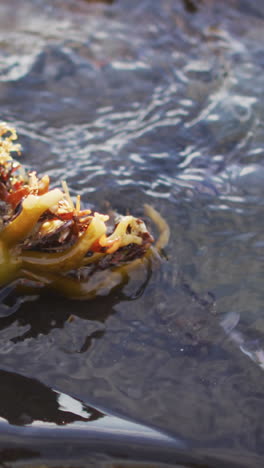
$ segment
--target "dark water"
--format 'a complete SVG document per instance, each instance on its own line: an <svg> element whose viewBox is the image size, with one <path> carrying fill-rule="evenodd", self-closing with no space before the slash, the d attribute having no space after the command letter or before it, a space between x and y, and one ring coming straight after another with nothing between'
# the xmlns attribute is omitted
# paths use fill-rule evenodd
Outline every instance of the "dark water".
<svg viewBox="0 0 264 468"><path fill-rule="evenodd" d="M12 295L2 299L0 323L0 417L0 461L10 466L37 466L162 467L262 467L264 462L264 395L263 238L264 68L264 7L262 1L164 0L90 2L83 0L1 0L0 5L0 88L1 118L17 128L24 150L22 162L40 173L49 173L56 185L59 179L66 179L73 195L80 193L84 202L102 210L107 201L122 214L128 210L142 217L144 202L154 205L169 222L172 234L166 253L168 260L148 278L144 289L137 291L146 278L133 279L120 293L92 302L72 302L59 297L39 297L16 304Z"/></svg>

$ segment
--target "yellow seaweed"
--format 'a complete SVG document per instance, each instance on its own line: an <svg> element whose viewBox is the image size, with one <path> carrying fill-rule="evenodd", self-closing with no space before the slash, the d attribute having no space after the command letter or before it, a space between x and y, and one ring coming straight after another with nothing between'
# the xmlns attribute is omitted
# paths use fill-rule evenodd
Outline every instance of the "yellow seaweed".
<svg viewBox="0 0 264 468"><path fill-rule="evenodd" d="M1 195L7 206L7 214L1 221L2 229L0 233L0 288L14 280L22 280L24 285L29 281L38 285L51 288L69 297L76 299L90 299L100 295L105 295L118 286L125 283L133 270L146 267L152 261L153 255L165 247L169 239L169 228L166 222L156 210L149 205L145 205L145 213L153 220L159 231L159 236L154 247L151 246L153 240L148 232L144 222L132 216L120 216L112 233L108 234L106 223L110 217L88 210L80 211L80 197L77 198L76 208L70 198L67 185L64 181L63 189L48 190L49 178L45 177L39 181L35 173L30 173L27 180L20 176L11 176L5 168L14 163L10 152L20 152L20 146L13 143L16 139L16 131L4 123L0 124L0 172ZM33 238L39 239L57 225L64 225L63 219L72 219L79 219L77 226L79 230L75 236L73 244L56 252L38 251L33 248L28 248L28 241ZM140 257L111 265L115 254L122 254L124 248L132 247L137 248L136 255ZM16 189L21 195L21 207L18 215L14 206L18 206L16 195ZM110 259L109 266L104 269L100 267L96 268L104 258ZM85 268L94 268L86 277L82 278L82 273ZM67 229L64 234L68 236Z"/></svg>

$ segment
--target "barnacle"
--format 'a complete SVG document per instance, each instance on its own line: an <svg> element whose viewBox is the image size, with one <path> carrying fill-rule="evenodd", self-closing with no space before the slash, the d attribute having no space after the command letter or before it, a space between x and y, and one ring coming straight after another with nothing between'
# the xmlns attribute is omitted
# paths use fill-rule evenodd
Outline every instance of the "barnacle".
<svg viewBox="0 0 264 468"><path fill-rule="evenodd" d="M20 145L14 143L17 138L16 131L5 123L0 123L0 211L1 215L0 236L0 287L15 280L40 287L47 286L74 298L91 298L99 294L106 294L124 281L131 270L145 265L154 254L153 239L142 220L132 216L106 215L87 209L82 210L79 195L75 205L70 196L66 182L62 182L62 189L49 189L49 176L39 178L36 173L24 171L11 154L20 152ZM156 251L162 249L168 241L169 235L168 225L154 208L146 205L145 212L156 224L160 232L156 245Z"/></svg>

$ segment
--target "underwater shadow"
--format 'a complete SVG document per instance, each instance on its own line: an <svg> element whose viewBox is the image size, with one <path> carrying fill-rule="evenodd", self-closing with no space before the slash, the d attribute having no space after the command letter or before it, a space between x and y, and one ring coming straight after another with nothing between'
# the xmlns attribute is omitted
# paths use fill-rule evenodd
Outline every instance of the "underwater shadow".
<svg viewBox="0 0 264 468"><path fill-rule="evenodd" d="M30 329L20 336L12 338L11 341L15 343L30 338L35 338L40 334L47 335L54 327L55 323L57 328L63 328L66 322L73 321L75 316L85 320L100 322L104 324L109 317L115 314L115 306L124 301L129 302L137 300L143 295L152 275L152 270L149 264L147 269L145 278L141 284L128 293L124 291L130 280L129 275L124 281L122 286L118 285L106 296L99 296L89 300L72 300L64 297L52 291L42 290L38 296L18 296L15 292L16 284L10 285L0 291L0 331L16 322L21 326L30 326ZM100 338L104 335L104 331L94 331L86 340L84 345L86 351L91 344L93 338Z"/></svg>

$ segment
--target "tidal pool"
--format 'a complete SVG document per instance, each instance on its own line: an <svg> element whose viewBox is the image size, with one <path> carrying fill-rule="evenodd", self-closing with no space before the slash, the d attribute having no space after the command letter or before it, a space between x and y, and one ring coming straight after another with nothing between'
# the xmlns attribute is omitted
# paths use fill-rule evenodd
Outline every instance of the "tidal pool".
<svg viewBox="0 0 264 468"><path fill-rule="evenodd" d="M171 227L171 240L165 252L166 262L145 277L134 277L122 290L94 301L71 301L55 295L45 294L29 298L15 296L11 289L1 291L0 324L0 461L7 466L136 467L262 467L264 462L264 381L263 254L264 136L263 75L264 5L258 0L162 0L107 1L63 0L10 0L0 2L0 85L1 119L16 127L23 147L22 163L40 174L49 173L54 186L66 179L73 196L80 194L84 204L102 210L110 206L124 215L127 211L142 217L144 202L153 205L165 217Z"/></svg>

